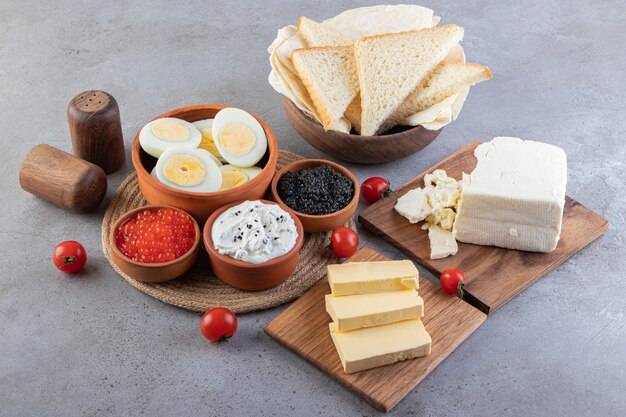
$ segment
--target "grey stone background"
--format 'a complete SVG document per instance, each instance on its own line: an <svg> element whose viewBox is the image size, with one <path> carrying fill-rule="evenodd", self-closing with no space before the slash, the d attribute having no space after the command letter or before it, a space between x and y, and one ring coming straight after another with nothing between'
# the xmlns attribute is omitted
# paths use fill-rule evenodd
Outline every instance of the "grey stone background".
<svg viewBox="0 0 626 417"><path fill-rule="evenodd" d="M369 405L266 336L261 328L283 308L240 316L240 328L230 343L217 346L207 343L198 332L199 315L161 303L137 291L115 274L101 253L100 225L106 202L92 215L73 215L21 191L18 182L19 163L31 147L41 142L70 150L65 105L75 93L88 89L104 89L118 98L127 148L138 129L153 116L176 107L203 102L228 103L263 116L275 132L281 147L309 157L323 156L298 137L286 120L279 97L266 82L269 67L266 49L280 27L295 23L302 13L319 21L352 7L375 4L370 1L208 1L166 2L162 1L54 2L1 0L0 5L0 116L2 213L0 227L0 416L125 416L146 415L369 416L378 414ZM381 166L349 166L361 181L371 175L383 175L399 185L471 140L487 140L496 135L513 135L555 143L567 151L569 167L568 194L610 220L608 233L500 309L389 414L396 416L545 416L618 416L626 413L626 291L624 246L626 87L626 5L621 1L424 1L420 3L434 9L444 22L465 26L464 48L470 61L489 65L495 78L472 89L459 120L448 126L434 143L417 155ZM87 269L77 276L65 276L53 267L49 257L55 244L66 239L80 240L90 253ZM402 255L361 228L361 241L395 258ZM129 158L124 168L109 177L107 200L132 169Z"/></svg>

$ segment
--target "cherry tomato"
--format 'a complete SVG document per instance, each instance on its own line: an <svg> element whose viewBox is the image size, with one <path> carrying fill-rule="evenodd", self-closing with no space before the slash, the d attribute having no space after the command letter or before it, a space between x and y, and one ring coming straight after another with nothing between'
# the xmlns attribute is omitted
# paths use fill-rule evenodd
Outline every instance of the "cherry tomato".
<svg viewBox="0 0 626 417"><path fill-rule="evenodd" d="M379 177L372 177L365 180L361 186L361 192L363 196L370 204L388 196L393 193L390 187L390 183L386 179Z"/></svg>
<svg viewBox="0 0 626 417"><path fill-rule="evenodd" d="M207 339L213 342L217 342L226 341L233 336L237 329L238 323L236 316L232 311L224 307L216 307L204 313L201 320L200 326L203 336Z"/></svg>
<svg viewBox="0 0 626 417"><path fill-rule="evenodd" d="M79 243L75 241L63 241L54 248L52 259L57 268L63 272L72 273L80 271L85 265L87 257L84 247Z"/></svg>
<svg viewBox="0 0 626 417"><path fill-rule="evenodd" d="M346 258L352 256L358 248L359 244L359 238L355 231L347 227L340 227L332 231L331 238L331 242L332 248L336 256L342 258Z"/></svg>
<svg viewBox="0 0 626 417"><path fill-rule="evenodd" d="M464 292L463 288L465 279L464 275L460 270L456 269L445 269L442 273L440 279L441 286L444 291L449 294L457 294L459 298L463 298Z"/></svg>

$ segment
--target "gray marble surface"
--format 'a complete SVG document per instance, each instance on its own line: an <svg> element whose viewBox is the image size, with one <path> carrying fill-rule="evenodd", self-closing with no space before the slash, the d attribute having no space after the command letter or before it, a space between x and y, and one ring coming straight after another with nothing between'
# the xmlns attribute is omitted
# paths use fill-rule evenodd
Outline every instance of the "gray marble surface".
<svg viewBox="0 0 626 417"><path fill-rule="evenodd" d="M199 315L164 304L136 290L116 275L101 253L100 224L106 204L121 181L133 171L130 162L109 178L107 200L96 213L76 216L21 191L18 182L19 163L31 147L41 142L70 150L65 106L75 93L88 89L103 89L114 95L120 104L127 150L137 130L152 117L171 108L203 102L228 103L261 115L275 131L281 147L309 157L323 156L298 137L288 123L279 97L266 82L269 69L266 49L280 27L296 22L302 13L320 21L348 8L375 3L368 1L319 1L69 2L0 1L0 118L2 211L0 235L0 416L156 415L359 416L379 414L366 403L266 336L261 328L284 307L241 316L239 331L229 344L209 345L198 332ZM513 135L555 143L567 151L569 167L568 194L608 219L611 226L605 235L501 308L389 414L396 416L548 416L620 416L626 412L626 292L624 244L626 192L625 100L626 5L621 1L423 1L447 21L466 27L464 47L469 60L491 66L495 79L472 89L461 116L427 149L401 161L380 166L349 166L360 180L380 174L398 185L472 140L487 140L496 135ZM49 260L53 246L66 238L82 241L90 253L85 272L71 277L56 271ZM359 229L362 242L396 258L402 255L363 229Z"/></svg>

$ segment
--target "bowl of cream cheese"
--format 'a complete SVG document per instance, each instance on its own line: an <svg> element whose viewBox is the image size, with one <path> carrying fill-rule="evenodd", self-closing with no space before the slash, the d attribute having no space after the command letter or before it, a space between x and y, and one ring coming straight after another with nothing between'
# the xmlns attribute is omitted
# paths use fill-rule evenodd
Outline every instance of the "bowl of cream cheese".
<svg viewBox="0 0 626 417"><path fill-rule="evenodd" d="M246 200L225 205L212 213L205 224L203 234L204 242L214 274L223 282L235 288L246 290L264 290L275 286L286 280L295 270L304 236L302 224L296 215L287 207L267 200Z"/></svg>

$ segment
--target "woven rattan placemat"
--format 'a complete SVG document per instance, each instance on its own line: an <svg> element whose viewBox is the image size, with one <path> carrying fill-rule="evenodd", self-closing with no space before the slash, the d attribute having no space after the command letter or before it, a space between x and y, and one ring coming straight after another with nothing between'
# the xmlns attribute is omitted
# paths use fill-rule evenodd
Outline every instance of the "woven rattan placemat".
<svg viewBox="0 0 626 417"><path fill-rule="evenodd" d="M194 311L203 312L215 306L224 306L237 313L244 313L274 307L297 298L322 278L326 272L326 265L338 261L328 249L329 233L307 233L300 254L299 262L293 275L281 284L271 289L260 291L243 291L229 287L213 276L210 266L208 256L202 247L196 265L184 275L174 280L162 283L146 283L135 280L121 271L113 262L110 254L109 231L116 219L128 211L147 204L139 190L136 174L133 173L120 185L105 213L102 225L102 237L103 253L116 272L137 289L163 302ZM280 151L277 166L278 170L289 163L303 158L299 155L286 151ZM352 228L356 227L352 218L347 225Z"/></svg>

